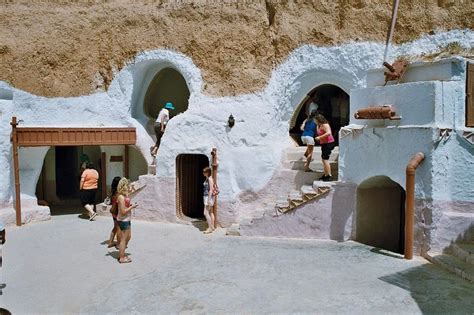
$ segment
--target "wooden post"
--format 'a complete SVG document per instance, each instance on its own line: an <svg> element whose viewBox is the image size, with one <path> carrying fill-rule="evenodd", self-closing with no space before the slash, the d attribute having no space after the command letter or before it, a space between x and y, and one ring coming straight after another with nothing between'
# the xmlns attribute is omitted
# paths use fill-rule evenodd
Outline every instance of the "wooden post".
<svg viewBox="0 0 474 315"><path fill-rule="evenodd" d="M217 184L217 175L218 167L219 161L218 163L217 149L213 148L211 152L211 157L212 177L215 184L216 186ZM218 228L217 211L217 200L218 196L216 195L215 197L213 209L214 217L214 228Z"/></svg>
<svg viewBox="0 0 474 315"><path fill-rule="evenodd" d="M126 145L124 147L124 154L123 169L123 173L125 178L129 178L129 147L130 146Z"/></svg>
<svg viewBox="0 0 474 315"><path fill-rule="evenodd" d="M107 195L107 187L106 168L106 154L105 152L101 152L101 176L100 176L102 180L101 181L101 191L102 195L101 198L104 199Z"/></svg>
<svg viewBox="0 0 474 315"><path fill-rule="evenodd" d="M16 225L21 227L21 203L20 180L19 161L18 156L17 131L16 129L18 125L16 117L12 117L11 125L12 127L12 133L11 137L13 149L14 172L15 184L15 199L16 221Z"/></svg>

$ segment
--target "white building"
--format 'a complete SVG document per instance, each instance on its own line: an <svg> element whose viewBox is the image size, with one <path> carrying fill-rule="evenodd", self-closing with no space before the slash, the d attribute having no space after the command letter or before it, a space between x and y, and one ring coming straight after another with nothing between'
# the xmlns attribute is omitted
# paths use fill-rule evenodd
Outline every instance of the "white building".
<svg viewBox="0 0 474 315"><path fill-rule="evenodd" d="M414 152L423 151L427 157L417 174L417 227L419 244L425 242L441 246L467 226L456 222L466 217L471 218L473 196L468 180L473 161L473 147L462 136L463 131L470 132L463 122L466 74L466 59L451 59L429 67L417 66L413 74L407 73L408 83L386 87L377 87L381 72L366 72L379 66L383 49L382 45L373 43L350 43L340 46L322 48L306 45L296 50L273 73L266 88L262 92L232 97L210 97L202 93L203 81L199 70L188 57L173 51L161 50L142 53L118 73L107 91L74 98L47 98L31 95L0 81L0 166L8 175L0 178L0 217L10 223L14 223L14 172L10 139L11 127L9 123L13 115L22 121L18 127L104 128L132 127L136 129L136 144L132 146L71 146L66 149L63 142L54 147L23 147L19 152L23 222L50 218L50 207L38 206L38 199L46 200L49 205L68 205L76 194L78 159L83 152L105 169L107 186L114 176L127 176L146 185L135 197L140 205L136 212L136 218L174 222L200 216L199 198L202 167L209 165L209 153L214 146L219 153L219 222L224 226L262 215L256 205L263 204L270 206L279 196L316 179L318 174L308 175L285 166L287 149L295 146L291 129L298 121L310 93L325 95L326 112L332 123L342 127L348 123L340 143L339 171L342 187L349 187L338 198L349 200L364 195L363 189L376 185L404 188L404 167ZM457 42L470 49L474 44L474 33L466 29L431 36L397 47L393 55L416 55L435 51L449 42ZM152 124L160 108L167 101L174 102L179 114L170 120L157 157L156 175L148 174L152 160L148 149L154 144ZM392 103L403 118L398 122L374 121L361 122L351 117L359 107ZM313 236L327 238L356 238L354 214L359 215L362 211L354 206L345 208L339 233L332 233L329 226L321 224ZM230 113L237 119L234 128L228 127L227 122ZM312 219L326 222L323 215ZM452 129L439 137L441 130ZM442 209L447 204L450 210Z"/></svg>

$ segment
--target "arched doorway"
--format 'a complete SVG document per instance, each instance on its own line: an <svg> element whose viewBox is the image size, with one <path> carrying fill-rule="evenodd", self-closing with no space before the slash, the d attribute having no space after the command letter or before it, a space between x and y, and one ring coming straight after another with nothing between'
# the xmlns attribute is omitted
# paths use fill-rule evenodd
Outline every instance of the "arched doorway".
<svg viewBox="0 0 474 315"><path fill-rule="evenodd" d="M172 102L176 110L170 111L171 118L174 116L187 110L190 93L185 79L178 71L172 68L164 68L156 74L150 83L146 92L143 103L144 111L145 114L149 119L147 130L154 135L152 126L159 112L167 102Z"/></svg>
<svg viewBox="0 0 474 315"><path fill-rule="evenodd" d="M177 215L180 217L184 216L192 218L204 218L203 189L203 183L205 179L203 173L203 169L209 166L209 161L208 157L202 154L179 154L176 159L176 165Z"/></svg>
<svg viewBox="0 0 474 315"><path fill-rule="evenodd" d="M323 84L310 91L296 109L290 122L290 127L289 134L292 139L301 146L301 132L300 127L302 123L306 118L310 109L317 108L317 111L326 117L330 124L334 137L338 146L338 133L341 128L349 124L349 95L338 86L331 84Z"/></svg>
<svg viewBox="0 0 474 315"><path fill-rule="evenodd" d="M357 192L356 241L376 247L403 254L404 250L404 232L405 210L405 191L400 185L385 176L376 176L362 182L358 187Z"/></svg>

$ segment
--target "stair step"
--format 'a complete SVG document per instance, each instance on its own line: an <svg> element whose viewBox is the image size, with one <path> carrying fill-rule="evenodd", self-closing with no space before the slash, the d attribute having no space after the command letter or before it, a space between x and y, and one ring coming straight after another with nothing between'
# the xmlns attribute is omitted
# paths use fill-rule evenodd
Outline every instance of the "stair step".
<svg viewBox="0 0 474 315"><path fill-rule="evenodd" d="M447 254L442 254L438 255L432 255L434 256L429 255L427 258L433 263L469 281L474 282L474 266L463 261L451 255Z"/></svg>
<svg viewBox="0 0 474 315"><path fill-rule="evenodd" d="M288 198L292 201L302 201L303 199L303 197L301 191L297 190L292 190L288 196Z"/></svg>
<svg viewBox="0 0 474 315"><path fill-rule="evenodd" d="M294 170L304 170L305 161L303 160L289 160L282 163L284 168L286 168ZM309 165L310 169L315 170L323 170L323 165L321 160L319 159L315 159ZM336 171L338 170L338 162L336 161L331 161L330 159L330 162L331 170Z"/></svg>
<svg viewBox="0 0 474 315"><path fill-rule="evenodd" d="M459 243L453 243L448 250L450 254L469 264L474 265L474 242L461 242Z"/></svg>
<svg viewBox="0 0 474 315"><path fill-rule="evenodd" d="M282 207L288 207L289 205L288 197L286 195L285 197L281 197L277 199L276 204L275 203L276 207L284 208Z"/></svg>
<svg viewBox="0 0 474 315"><path fill-rule="evenodd" d="M303 195L308 194L317 194L317 190L316 192L313 187L309 185L303 185L301 188L301 193L302 191Z"/></svg>
<svg viewBox="0 0 474 315"><path fill-rule="evenodd" d="M306 146L301 146L303 147L297 147L287 148L284 153L286 157L286 159L291 160L297 160L302 158L306 150ZM331 159L337 159L339 153L339 149L340 148L336 147L332 150L331 155ZM315 146L313 150L313 157L320 156L321 154L321 147L319 146Z"/></svg>

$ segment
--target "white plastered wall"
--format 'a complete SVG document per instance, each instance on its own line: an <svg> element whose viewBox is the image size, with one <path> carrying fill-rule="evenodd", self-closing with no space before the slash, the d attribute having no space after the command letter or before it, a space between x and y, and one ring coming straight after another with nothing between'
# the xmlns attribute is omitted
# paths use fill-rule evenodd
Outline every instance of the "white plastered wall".
<svg viewBox="0 0 474 315"><path fill-rule="evenodd" d="M200 71L187 56L168 50L160 50L141 53L133 61L117 73L107 92L99 91L90 95L68 98L46 98L29 94L0 82L0 87L7 97L0 101L1 110L0 121L0 167L12 173L9 121L13 115L24 120L22 126L98 127L128 126L137 128L137 148L150 164L149 148L154 142L143 126L146 118L142 109L143 98L149 83L157 72L165 67L171 67L181 73L187 82L190 93L189 106L187 111L171 120L162 142L157 162L157 180L172 185L176 174L175 161L177 155L183 153L209 154L211 148L216 147L220 155L219 178L221 190L220 199L224 210L229 212L228 221L234 220L238 215L238 209L233 209L232 204L243 190L257 191L266 185L279 164L283 149L291 144L288 135L288 122L294 110L309 91L319 85L327 83L337 85L347 92L351 89L364 86L367 70L380 64L383 51L383 44L361 42L332 47L318 47L306 45L295 50L284 63L274 70L266 88L260 92L232 97L210 97L202 93L203 82ZM474 33L466 30L458 30L427 37L395 48L393 55L428 53L449 42L458 41L470 47L473 43ZM3 207L0 211L13 211L12 200L13 182L11 178L0 186L0 202ZM166 187L170 201L163 209L157 209L155 219L172 220L174 211L174 187ZM26 179L21 192L29 196L34 196L28 187L35 187L35 175ZM225 125L230 114L234 115L236 122L235 127L230 129ZM42 165L37 165L34 172L39 173ZM43 160L38 154L35 159Z"/></svg>
<svg viewBox="0 0 474 315"><path fill-rule="evenodd" d="M465 127L464 116L466 78L465 74L466 60L459 57L437 63L429 63L413 65L410 77L404 78L410 82L391 86L375 86L351 91L351 111L375 105L391 104L402 118L398 121L382 120L361 120L351 119L351 125L345 128L347 135L340 140L340 176L345 181L358 184L372 176L383 175L389 177L405 188L405 168L411 157L418 152L425 153L425 159L417 169L415 193L417 198L415 240L418 252L422 252L431 249L439 251L461 237L474 226L474 196L471 189L474 176L474 147L461 137L464 130L473 130ZM441 74L432 71L444 71Z"/></svg>

